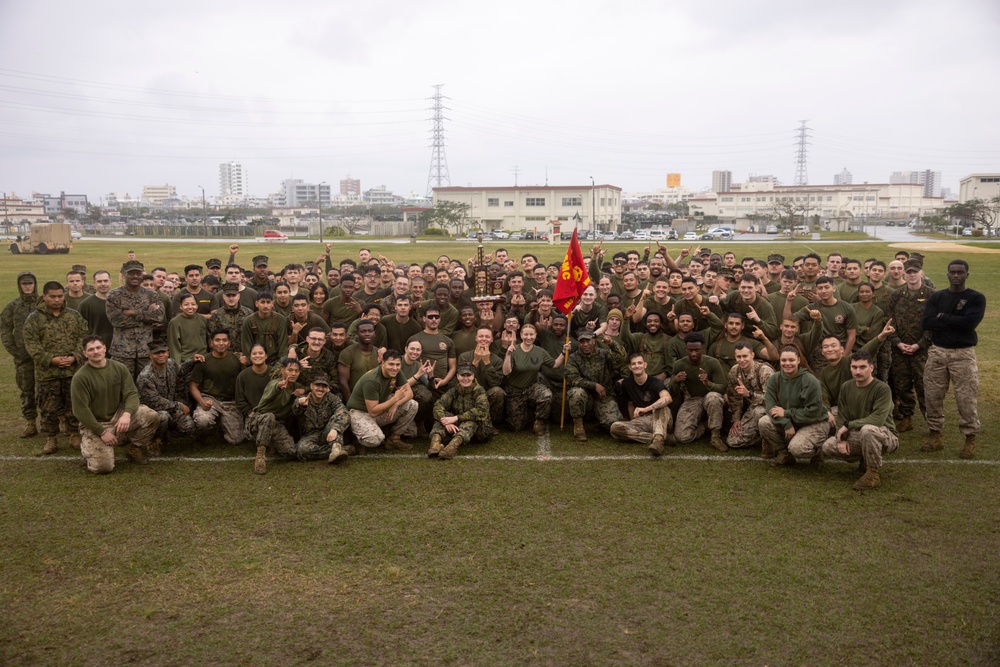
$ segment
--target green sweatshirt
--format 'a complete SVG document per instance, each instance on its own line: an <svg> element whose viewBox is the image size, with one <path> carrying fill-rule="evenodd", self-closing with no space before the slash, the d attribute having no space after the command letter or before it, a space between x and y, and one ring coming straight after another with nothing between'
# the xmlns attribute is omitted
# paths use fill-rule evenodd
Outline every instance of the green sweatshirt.
<svg viewBox="0 0 1000 667"><path fill-rule="evenodd" d="M785 409L785 417L773 418L774 422L786 430L792 426L798 427L822 422L827 418L823 405L821 384L817 377L800 367L796 374L790 377L780 370L769 378L765 394L765 407L768 412L774 407L778 406Z"/></svg>
<svg viewBox="0 0 1000 667"><path fill-rule="evenodd" d="M192 359L195 354L206 356L208 352L207 338L208 334L208 327L207 320L198 314L188 317L183 314L179 314L170 320L167 329L167 342L169 350L170 358L179 363Z"/></svg>
<svg viewBox="0 0 1000 667"><path fill-rule="evenodd" d="M843 384L840 390L840 404L836 421L837 429L845 425L851 430L856 430L865 425L888 428L892 433L898 435L892 415L893 407L892 394L887 384L876 379L864 387L858 387L852 379Z"/></svg>
<svg viewBox="0 0 1000 667"><path fill-rule="evenodd" d="M685 397L702 397L711 392L715 392L725 395L728 389L728 377L720 362L716 358L704 355L699 366L692 365L687 357L679 359L674 363L671 373L671 379L668 387L672 394L677 394L682 388ZM686 379L683 384L676 382L676 375L681 372L686 372ZM708 386L698 378L703 368L708 376Z"/></svg>
<svg viewBox="0 0 1000 667"><path fill-rule="evenodd" d="M273 413L277 419L284 419L291 415L293 403L295 399L294 391L303 388L299 383L292 383L283 390L278 386L281 380L272 380L266 385L262 398L253 411L256 414L264 414Z"/></svg>
<svg viewBox="0 0 1000 667"><path fill-rule="evenodd" d="M113 360L108 360L103 368L96 368L88 363L83 365L74 375L71 384L72 412L83 426L99 436L103 434L105 430L101 423L109 422L123 405L124 411L133 416L139 407L139 395L128 369L125 365Z"/></svg>

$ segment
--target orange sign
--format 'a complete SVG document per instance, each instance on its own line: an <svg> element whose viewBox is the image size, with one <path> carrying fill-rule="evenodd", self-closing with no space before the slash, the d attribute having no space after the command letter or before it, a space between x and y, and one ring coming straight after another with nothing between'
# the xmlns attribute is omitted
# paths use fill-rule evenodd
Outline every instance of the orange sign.
<svg viewBox="0 0 1000 667"><path fill-rule="evenodd" d="M681 173L668 173L666 176L666 183L667 187L679 187L681 184Z"/></svg>

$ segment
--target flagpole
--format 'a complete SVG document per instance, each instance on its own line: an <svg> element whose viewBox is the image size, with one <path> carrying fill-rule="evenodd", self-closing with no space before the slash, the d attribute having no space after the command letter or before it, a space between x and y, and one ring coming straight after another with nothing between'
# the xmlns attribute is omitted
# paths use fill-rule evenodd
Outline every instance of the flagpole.
<svg viewBox="0 0 1000 667"><path fill-rule="evenodd" d="M564 429L565 420L567 384L565 372L565 368L568 361L568 355L564 347L562 394L561 409L560 430ZM570 346L570 340L571 324L573 316L573 311L571 310L567 318L566 340L565 344Z"/></svg>

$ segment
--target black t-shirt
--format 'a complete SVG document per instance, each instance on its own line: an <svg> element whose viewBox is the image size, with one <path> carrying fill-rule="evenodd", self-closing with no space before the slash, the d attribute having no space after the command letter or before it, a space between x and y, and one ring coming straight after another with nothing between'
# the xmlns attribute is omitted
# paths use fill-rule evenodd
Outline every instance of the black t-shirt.
<svg viewBox="0 0 1000 667"><path fill-rule="evenodd" d="M667 390L663 381L652 375L647 375L647 379L645 383L641 385L637 384L633 376L627 377L623 383L623 390L628 401L637 407L647 407L660 399L660 392Z"/></svg>

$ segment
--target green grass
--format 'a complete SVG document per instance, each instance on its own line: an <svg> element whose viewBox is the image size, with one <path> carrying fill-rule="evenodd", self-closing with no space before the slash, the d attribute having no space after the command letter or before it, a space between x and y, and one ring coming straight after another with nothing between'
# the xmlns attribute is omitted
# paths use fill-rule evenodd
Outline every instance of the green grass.
<svg viewBox="0 0 1000 667"><path fill-rule="evenodd" d="M273 461L266 476L252 475L251 448L180 440L164 453L169 458L141 468L122 461L110 477L89 476L64 443L58 458L25 460L42 442L17 439L17 399L9 360L0 369L0 512L0 614L0 665L364 664L717 665L994 665L1000 662L1000 533L994 508L999 504L997 434L998 324L992 309L980 329L982 452L977 463L961 463L954 405L947 404L946 451L932 456L919 453L920 432L904 434L899 452L889 457L880 490L854 493L852 465L774 470L750 452L716 456L704 441L676 448L660 461L647 460L640 444L622 445L594 435L582 446L553 426L552 458L540 461L534 436L505 434L489 444L466 447L449 463L427 460L420 445L409 455L361 456L343 467ZM20 266L34 267L42 280L58 278L70 262L113 268L123 260L126 245L82 243L69 257L7 258L0 265L0 294L9 301ZM226 248L195 244L137 244L141 260L177 268L189 258L220 257ZM990 255L971 255L972 286L996 300L1000 263ZM403 260L425 259L442 251L466 258L469 244L384 247ZM804 245L711 244L743 255L775 249L789 255ZM273 264L309 257L300 246L267 247ZM927 253L927 271L942 286L949 253ZM845 245L845 254L886 257L885 244ZM555 260L559 248L506 243ZM194 457L233 457L225 462L198 462ZM579 459L584 455L630 458Z"/></svg>

